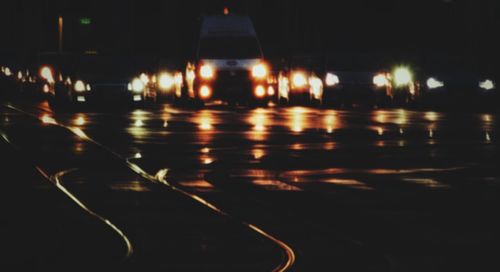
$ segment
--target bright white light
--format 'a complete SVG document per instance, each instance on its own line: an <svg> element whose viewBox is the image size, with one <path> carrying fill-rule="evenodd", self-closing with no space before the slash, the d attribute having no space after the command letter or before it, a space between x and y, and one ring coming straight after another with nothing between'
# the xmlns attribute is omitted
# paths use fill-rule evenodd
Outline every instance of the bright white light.
<svg viewBox="0 0 500 272"><path fill-rule="evenodd" d="M256 87L255 92L255 96L259 98L261 98L265 96L266 94L266 92L263 86L260 85Z"/></svg>
<svg viewBox="0 0 500 272"><path fill-rule="evenodd" d="M307 80L305 74L301 72L297 72L295 73L294 73L292 78L292 82L295 88L296 87L301 88L301 87L305 87L307 83Z"/></svg>
<svg viewBox="0 0 500 272"><path fill-rule="evenodd" d="M202 65L200 69L200 76L205 79L209 79L213 78L214 74L214 69L209 65Z"/></svg>
<svg viewBox="0 0 500 272"><path fill-rule="evenodd" d="M132 91L139 93L143 91L145 86L144 87L144 83L138 78L136 78L131 82Z"/></svg>
<svg viewBox="0 0 500 272"><path fill-rule="evenodd" d="M44 79L49 83L54 83L55 81L53 75L52 69L49 67L45 66L41 68L40 72L40 76Z"/></svg>
<svg viewBox="0 0 500 272"><path fill-rule="evenodd" d="M159 78L159 85L160 89L164 90L168 90L171 89L175 82L174 76L173 78L172 75L168 73L162 73Z"/></svg>
<svg viewBox="0 0 500 272"><path fill-rule="evenodd" d="M143 73L140 75L140 79L143 83L145 85L149 84L150 79L149 78L145 73Z"/></svg>
<svg viewBox="0 0 500 272"><path fill-rule="evenodd" d="M434 78L429 78L427 81L427 85L429 89L434 89L444 87L444 83L443 82L438 80Z"/></svg>
<svg viewBox="0 0 500 272"><path fill-rule="evenodd" d="M255 78L259 79L263 79L268 75L268 71L267 67L263 64L258 64L254 66L253 65L252 72L252 76Z"/></svg>
<svg viewBox="0 0 500 272"><path fill-rule="evenodd" d="M326 85L332 87L330 86L334 86L340 83L339 77L336 75L331 73L327 73L325 80Z"/></svg>
<svg viewBox="0 0 500 272"><path fill-rule="evenodd" d="M403 67L399 67L401 68L397 68L394 72L394 77L396 86L400 86L399 87L408 85L412 83L413 79L413 77L411 71L407 68Z"/></svg>
<svg viewBox="0 0 500 272"><path fill-rule="evenodd" d="M496 88L496 87L493 81L488 79L484 81L479 83L480 88L484 89L485 90L491 90Z"/></svg>
<svg viewBox="0 0 500 272"><path fill-rule="evenodd" d="M373 84L378 87L384 87L389 85L389 81L386 75L384 74L379 74L375 76L374 76L373 80Z"/></svg>
<svg viewBox="0 0 500 272"><path fill-rule="evenodd" d="M86 87L83 81L79 80L75 82L74 89L77 92L84 92L86 89Z"/></svg>

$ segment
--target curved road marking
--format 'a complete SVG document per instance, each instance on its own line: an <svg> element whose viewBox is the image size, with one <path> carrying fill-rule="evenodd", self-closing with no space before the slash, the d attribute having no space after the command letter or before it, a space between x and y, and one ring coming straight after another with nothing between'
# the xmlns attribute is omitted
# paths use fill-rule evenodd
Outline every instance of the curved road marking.
<svg viewBox="0 0 500 272"><path fill-rule="evenodd" d="M133 253L133 247L130 241L123 231L122 231L110 221L102 216L96 213L90 209L74 195L68 190L63 186L60 179L65 175L72 172L76 171L78 169L74 169L63 171L57 173L51 177L40 167L35 165L35 168L44 178L52 183L62 192L68 197L76 204L91 216L96 218L112 229L116 233L120 236L126 245L127 251L125 259L129 258ZM8 138L4 132L0 133L0 138L1 138L10 145L17 148Z"/></svg>
<svg viewBox="0 0 500 272"><path fill-rule="evenodd" d="M180 193L190 198L221 215L234 220L234 218L230 215L204 199L174 186L165 179L167 172L166 170L159 171L157 175L153 176L146 172L140 167L104 145L91 138L82 130L76 127L70 127L59 123L54 119L50 119L54 122L47 123L47 124L61 127L70 131L82 139L90 142L100 147L113 155L123 162L134 172L140 176L153 183L160 183L175 191ZM247 223L241 220L240 223L279 246L284 253L285 261L272 270L274 272L284 272L290 270L296 261L296 256L292 248L284 242L278 239L252 224ZM42 122L45 122L40 117L15 107L9 104L7 107L30 116Z"/></svg>

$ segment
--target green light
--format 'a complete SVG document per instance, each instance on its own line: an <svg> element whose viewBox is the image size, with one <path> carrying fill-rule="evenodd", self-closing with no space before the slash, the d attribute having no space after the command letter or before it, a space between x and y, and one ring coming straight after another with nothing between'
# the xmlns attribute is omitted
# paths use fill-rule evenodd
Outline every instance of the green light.
<svg viewBox="0 0 500 272"><path fill-rule="evenodd" d="M92 22L91 18L80 18L80 24L83 25L90 25Z"/></svg>

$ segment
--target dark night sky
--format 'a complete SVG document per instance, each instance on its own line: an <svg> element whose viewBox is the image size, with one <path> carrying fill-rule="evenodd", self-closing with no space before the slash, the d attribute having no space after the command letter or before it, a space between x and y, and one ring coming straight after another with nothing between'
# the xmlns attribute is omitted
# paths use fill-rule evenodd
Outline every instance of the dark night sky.
<svg viewBox="0 0 500 272"><path fill-rule="evenodd" d="M310 0L306 1L290 0L216 1L188 0L179 1L127 0L113 1L97 0L42 0L36 1L20 0L7 2L3 0L0 12L1 51L33 54L42 51L55 51L57 47L57 16L62 15L65 19L65 50L73 52L91 48L101 52L118 52L183 58L189 55L196 40L196 31L200 16L221 11L223 6L229 6L232 11L251 15L259 33L265 52L269 56L334 52L341 50L387 51L395 54L410 55L431 51L446 52L450 54L493 54L498 47L499 5L497 0L471 1L434 0L330 1ZM81 17L92 18L92 25L83 27L79 23Z"/></svg>

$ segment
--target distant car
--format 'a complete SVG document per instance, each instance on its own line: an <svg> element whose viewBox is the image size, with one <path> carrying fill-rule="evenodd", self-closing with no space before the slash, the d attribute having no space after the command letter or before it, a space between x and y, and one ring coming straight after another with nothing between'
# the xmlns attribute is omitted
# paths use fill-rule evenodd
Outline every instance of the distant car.
<svg viewBox="0 0 500 272"><path fill-rule="evenodd" d="M289 62L283 71L281 71L278 77L278 99L281 104L299 104L304 103L309 104L315 102L321 104L323 97L323 83L317 72L319 66L314 57L293 57Z"/></svg>
<svg viewBox="0 0 500 272"><path fill-rule="evenodd" d="M264 59L259 40L250 18L245 16L227 15L224 16L210 16L204 17L201 27L199 43L195 62L188 65L186 76L190 98L191 97L202 103L209 101L220 100L231 103L266 103L274 96L274 90L270 88L268 82L271 70L268 63Z"/></svg>
<svg viewBox="0 0 500 272"><path fill-rule="evenodd" d="M456 106L475 107L482 108L496 106L497 92L497 83L493 74L483 69L478 68L478 65L468 60L464 60L449 58L445 59L441 58L435 58L421 69L426 71L420 77L423 103L428 106L439 107Z"/></svg>
<svg viewBox="0 0 500 272"><path fill-rule="evenodd" d="M68 78L63 85L55 89L51 102L55 105L73 106L93 104L101 104L110 106L123 105L141 105L150 98L148 86L140 76L140 71L148 70L140 58L131 58L127 56L113 56L83 55L73 57L71 65L69 65L64 73L68 75Z"/></svg>
<svg viewBox="0 0 500 272"><path fill-rule="evenodd" d="M399 74L394 76L390 69L390 66L386 60L375 56L361 55L343 54L341 55L330 55L325 58L325 70L323 75L324 87L323 101L326 104L337 106L348 106L357 105L369 107L378 106L387 106L391 101L396 92L400 92L411 93L408 89L411 82L411 73L406 69L400 68L395 73ZM397 81L400 86L395 86ZM398 87L402 90L396 91Z"/></svg>

